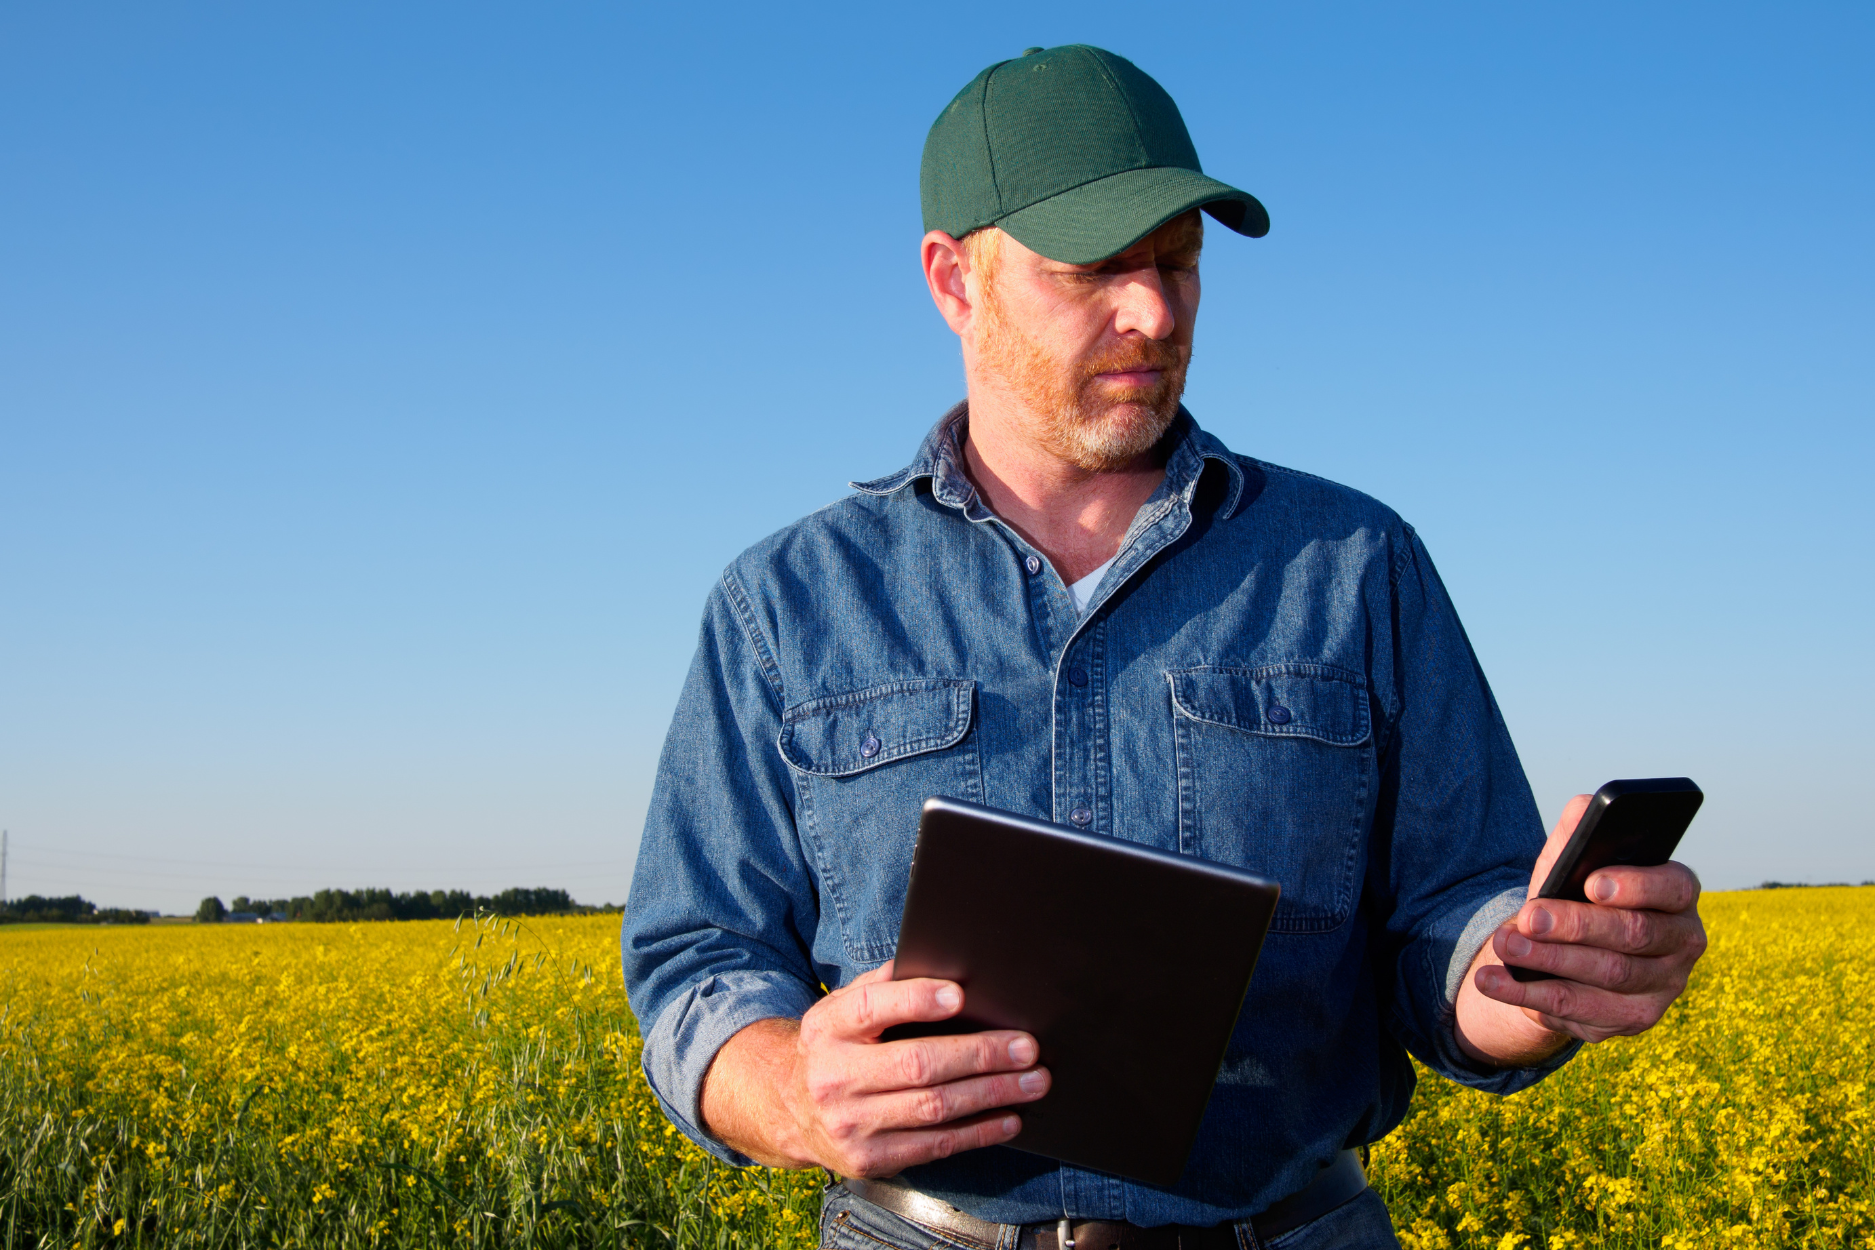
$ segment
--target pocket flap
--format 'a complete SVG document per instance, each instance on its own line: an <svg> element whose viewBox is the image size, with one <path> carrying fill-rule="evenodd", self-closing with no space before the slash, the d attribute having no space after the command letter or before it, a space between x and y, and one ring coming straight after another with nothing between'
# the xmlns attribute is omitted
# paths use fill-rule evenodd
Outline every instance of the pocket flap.
<svg viewBox="0 0 1875 1250"><path fill-rule="evenodd" d="M916 679L896 682L806 702L785 710L777 744L784 761L802 773L827 777L850 776L892 761L956 745L970 729L975 681L957 679Z"/></svg>
<svg viewBox="0 0 1875 1250"><path fill-rule="evenodd" d="M1190 718L1257 734L1310 738L1336 745L1357 745L1367 740L1370 730L1369 707L1365 679L1358 674L1318 664L1287 664L1250 668L1206 666L1168 672L1173 700L1180 711Z"/></svg>

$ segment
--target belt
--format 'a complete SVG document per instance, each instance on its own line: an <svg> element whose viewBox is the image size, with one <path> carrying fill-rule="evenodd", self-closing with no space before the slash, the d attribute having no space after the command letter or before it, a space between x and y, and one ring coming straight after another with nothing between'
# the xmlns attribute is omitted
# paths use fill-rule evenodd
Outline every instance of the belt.
<svg viewBox="0 0 1875 1250"><path fill-rule="evenodd" d="M1270 1240L1320 1217L1358 1196L1368 1185L1357 1150L1343 1150L1302 1189L1245 1222L1211 1227L1176 1225L1145 1228L1121 1222L1064 1220L1023 1226L1014 1250L1256 1250ZM894 1178L886 1180L844 1178L841 1185L857 1197L972 1250L1008 1250L1003 1238L1006 1226L969 1215Z"/></svg>

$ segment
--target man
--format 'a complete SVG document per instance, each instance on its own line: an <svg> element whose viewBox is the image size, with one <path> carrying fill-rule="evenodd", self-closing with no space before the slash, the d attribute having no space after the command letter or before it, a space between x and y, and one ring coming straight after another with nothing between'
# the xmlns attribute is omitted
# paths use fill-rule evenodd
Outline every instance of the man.
<svg viewBox="0 0 1875 1250"><path fill-rule="evenodd" d="M1399 1123L1414 1087L1409 1052L1450 1079L1502 1094L1557 1069L1579 1043L1650 1028L1680 990L1703 944L1693 875L1680 865L1600 873L1586 905L1525 900L1586 801L1565 809L1548 845L1505 727L1423 545L1394 513L1358 492L1228 451L1180 406L1200 296L1201 210L1241 235L1262 236L1269 220L1253 196L1203 175L1177 108L1160 86L1120 56L1071 45L992 65L958 95L931 129L923 162L923 266L933 301L962 344L968 398L939 421L910 466L789 527L737 558L714 591L661 764L623 933L625 980L644 1029L646 1073L675 1124L721 1159L836 1172L823 1215L823 1241L833 1246L1128 1247L1393 1245L1390 1225L1351 1152ZM919 803L938 793L1246 867L1282 883L1282 900L1186 1172L1169 1190L1063 1165L1004 1146L1048 1083L1032 1037L1010 1032L880 1043L892 1023L949 1018L963 1003L955 984L889 978ZM1520 984L1504 962L1557 972L1558 979Z"/></svg>

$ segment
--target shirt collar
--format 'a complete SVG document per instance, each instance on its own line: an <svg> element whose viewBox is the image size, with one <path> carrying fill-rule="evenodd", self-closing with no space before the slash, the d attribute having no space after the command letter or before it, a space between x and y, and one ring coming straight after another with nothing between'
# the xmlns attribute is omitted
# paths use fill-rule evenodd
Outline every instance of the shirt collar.
<svg viewBox="0 0 1875 1250"><path fill-rule="evenodd" d="M937 502L962 510L969 520L986 520L992 515L964 471L959 437L968 418L967 402L959 402L944 414L925 437L914 460L899 471L874 480L849 482L854 489L872 495L890 495L923 478L931 478L933 495ZM1227 475L1228 488L1218 513L1225 518L1234 515L1244 492L1244 474L1239 462L1220 441L1199 427L1182 404L1167 437L1173 441L1166 465L1166 478L1154 495L1179 494L1189 501L1208 460L1222 465Z"/></svg>

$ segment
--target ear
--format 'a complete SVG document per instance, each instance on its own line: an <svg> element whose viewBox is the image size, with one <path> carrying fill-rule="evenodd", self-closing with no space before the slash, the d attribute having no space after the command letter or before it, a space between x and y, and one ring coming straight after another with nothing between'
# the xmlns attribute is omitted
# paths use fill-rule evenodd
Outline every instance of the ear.
<svg viewBox="0 0 1875 1250"><path fill-rule="evenodd" d="M921 261L929 290L938 310L952 330L963 337L970 326L973 310L966 281L969 270L969 261L960 242L946 233L934 230L924 236L921 247Z"/></svg>

